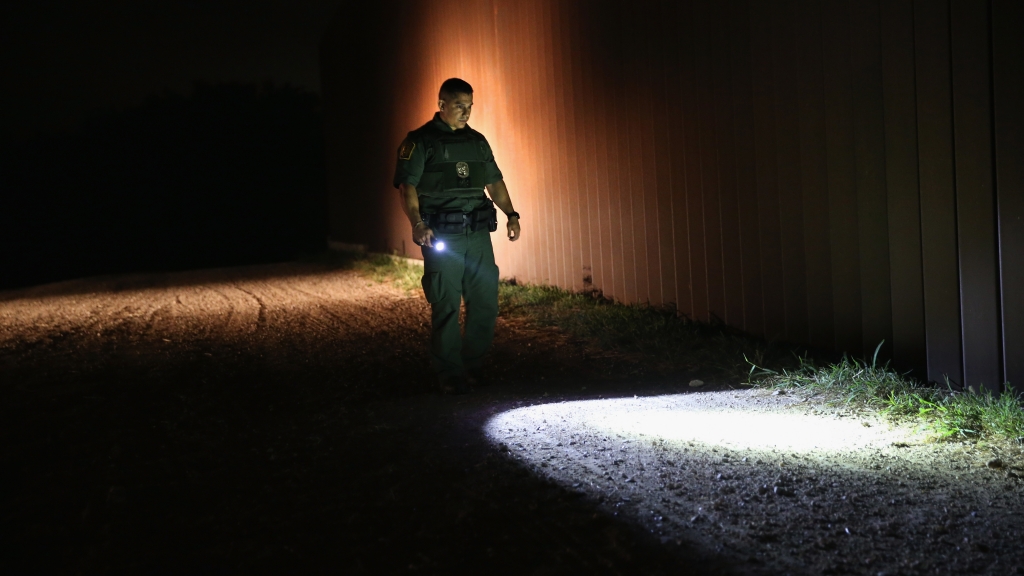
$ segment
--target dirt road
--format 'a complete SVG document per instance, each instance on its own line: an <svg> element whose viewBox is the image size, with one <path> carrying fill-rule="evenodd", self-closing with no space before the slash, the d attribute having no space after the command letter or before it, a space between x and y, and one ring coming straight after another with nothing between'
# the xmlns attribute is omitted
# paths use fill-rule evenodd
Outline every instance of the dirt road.
<svg viewBox="0 0 1024 576"><path fill-rule="evenodd" d="M928 443L911 429L895 429L868 415L830 410L800 398L774 396L713 381L698 389L687 385L693 374L650 380L632 361L517 320L499 319L492 385L461 398L437 395L427 369L428 307L420 293L411 294L321 262L89 279L0 294L0 384L4 392L2 465L10 481L2 502L5 531L3 565L23 572L252 572L317 569L367 574L481 572L517 574L611 573L646 574L712 573L1001 574L1024 572L1021 547L1024 459L1016 446ZM826 431L846 431L831 441Z"/></svg>

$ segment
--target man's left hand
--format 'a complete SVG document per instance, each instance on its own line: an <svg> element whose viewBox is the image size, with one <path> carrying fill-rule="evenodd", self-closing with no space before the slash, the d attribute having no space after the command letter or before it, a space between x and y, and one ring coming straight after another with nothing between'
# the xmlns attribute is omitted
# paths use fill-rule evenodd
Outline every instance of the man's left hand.
<svg viewBox="0 0 1024 576"><path fill-rule="evenodd" d="M521 234L520 226L519 222L519 218L513 217L514 218L509 218L507 223L508 237L510 241L515 241L519 239Z"/></svg>

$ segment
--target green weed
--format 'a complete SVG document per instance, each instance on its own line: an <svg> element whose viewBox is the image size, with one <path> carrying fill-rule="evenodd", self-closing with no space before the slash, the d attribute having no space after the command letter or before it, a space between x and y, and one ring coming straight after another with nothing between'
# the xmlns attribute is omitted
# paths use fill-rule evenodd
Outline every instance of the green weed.
<svg viewBox="0 0 1024 576"><path fill-rule="evenodd" d="M595 292L579 293L548 286L524 285L511 281L502 283L499 290L499 308L504 316L525 318L540 325L556 326L578 338L589 340L608 350L637 354L649 358L648 366L664 371L686 371L738 380L745 376L742 359L747 355L775 363L781 358L788 358L788 352L782 348L745 335L720 323L701 323L679 315L673 307L614 303Z"/></svg>
<svg viewBox="0 0 1024 576"><path fill-rule="evenodd" d="M422 265L414 264L403 258L382 254L339 251L333 251L318 255L311 260L325 263L337 268L355 270L377 282L392 284L406 291L410 291L421 288L420 280L423 274Z"/></svg>
<svg viewBox="0 0 1024 576"><path fill-rule="evenodd" d="M1024 442L1024 411L1014 389L1008 384L1000 395L956 392L948 383L946 390L923 385L876 362L880 343L871 361L843 358L840 362L817 366L811 361L801 357L799 367L795 370L772 371L751 363L751 381L758 386L800 389L812 395L822 395L828 402L869 407L880 411L897 420L918 419L941 438L998 437Z"/></svg>
<svg viewBox="0 0 1024 576"><path fill-rule="evenodd" d="M366 274L376 281L381 282L387 281L404 290L409 291L420 288L423 271L422 265L414 264L405 259L382 254L370 254L363 258L355 261L354 266L356 270Z"/></svg>

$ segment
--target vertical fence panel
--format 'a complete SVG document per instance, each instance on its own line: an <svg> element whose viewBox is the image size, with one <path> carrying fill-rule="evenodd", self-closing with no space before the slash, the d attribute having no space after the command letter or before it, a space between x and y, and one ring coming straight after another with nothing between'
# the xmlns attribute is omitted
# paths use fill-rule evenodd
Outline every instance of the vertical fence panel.
<svg viewBox="0 0 1024 576"><path fill-rule="evenodd" d="M949 39L949 14L947 5L925 0L918 0L915 4L915 49L917 66L918 130L925 321L928 355L928 377L939 383L946 377L956 384L962 383L962 377L957 248L955 210Z"/></svg>
<svg viewBox="0 0 1024 576"><path fill-rule="evenodd" d="M613 189L617 189L617 184L614 180L615 174L611 166L615 159L614 150L617 150L614 127L610 120L614 112L614 106L609 87L607 60L601 59L593 62L591 70L593 82L592 93L595 105L594 112L594 124L598 130L596 136L598 143L597 149L598 185L602 202L601 227L598 236L601 248L605 282L602 286L606 296L622 298L621 264L618 255L622 244L616 238L617 210L613 203ZM604 41L599 32L613 25L612 14L598 10L590 15L594 19L589 37L594 44ZM596 53L598 46L591 46Z"/></svg>
<svg viewBox="0 0 1024 576"><path fill-rule="evenodd" d="M560 196L557 190L558 174L557 162L553 160L557 153L556 121L553 114L536 117L535 111L554 107L556 98L551 71L551 30L547 15L550 3L538 0L533 7L532 21L535 28L535 56L531 66L536 70L537 79L530 113L535 117L536 126L534 135L541 143L542 156L539 164L543 167L535 186L545 197L546 224L544 237L547 243L544 254L548 264L548 275L545 282L564 286L564 252L562 248L563 226Z"/></svg>
<svg viewBox="0 0 1024 576"><path fill-rule="evenodd" d="M531 154L542 153L540 137L535 128L526 132L521 131L523 124L529 121L535 98L533 92L537 83L534 76L536 72L534 49L536 43L531 3L524 2L509 6L516 16L515 29L520 33L515 35L515 48L509 52L509 58L523 84L520 98L516 99L516 115L512 118L519 144L517 158L523 174L518 188L528 202L524 241L529 243L521 247L530 251L527 270L527 281L541 282L548 277L548 261L545 250L546 242L546 228L548 212L545 205L547 199L542 195L531 193L538 183L539 163L530 159Z"/></svg>
<svg viewBox="0 0 1024 576"><path fill-rule="evenodd" d="M510 247L510 259L513 263L520 261L521 265L506 274L515 277L520 281L534 281L539 275L539 259L536 255L536 248L540 241L538 226L540 222L535 196L527 192L532 183L526 170L520 167L527 143L532 136L519 133L518 122L522 115L529 87L522 85L518 88L521 96L509 99L506 134L509 140L503 143L508 159L497 158L504 175L517 210L524 215L524 225L523 238L515 248ZM524 84L528 77L523 62L528 38L524 37L524 5L500 3L498 28L516 32L499 43L500 60L508 75L518 79L518 84ZM519 253L529 250L534 256L521 258Z"/></svg>
<svg viewBox="0 0 1024 576"><path fill-rule="evenodd" d="M990 48L988 2L954 0L951 5L951 40L957 217L963 339L964 385L998 391L1001 385L998 295L998 268L995 201L992 156Z"/></svg>
<svg viewBox="0 0 1024 576"><path fill-rule="evenodd" d="M569 165L567 157L569 136L567 129L567 110L566 105L571 95L566 88L569 83L564 71L567 62L561 48L561 42L564 37L558 17L557 2L549 1L545 7L545 21L548 29L549 55L547 79L549 83L545 86L550 96L545 105L556 112L550 120L553 141L552 155L548 160L555 164L553 172L555 177L549 186L558 189L554 193L557 198L559 221L559 240L557 248L561 253L560 286L577 289L580 285L578 267L578 236L576 230L576 222L568 192L569 181L568 174Z"/></svg>
<svg viewBox="0 0 1024 576"><path fill-rule="evenodd" d="M533 136L541 142L542 155L539 164L543 167L535 185L545 198L544 202L545 218L544 237L546 242L544 257L547 263L547 273L545 282L564 286L564 253L561 249L563 227L559 195L557 191L557 163L552 161L558 144L555 134L556 122L553 115L536 115L536 111L553 107L555 90L551 73L550 23L547 18L549 2L535 1L532 7L531 21L534 27L534 54L531 64L536 76L532 102L530 110L536 124ZM530 121L524 117L523 122Z"/></svg>
<svg viewBox="0 0 1024 576"><path fill-rule="evenodd" d="M1024 3L1016 0L994 0L992 8L993 66L996 183L998 211L1004 374L1004 378L1019 391L1024 387L1024 298L1024 231L1024 154L1024 78L1020 71L1024 66Z"/></svg>
<svg viewBox="0 0 1024 576"><path fill-rule="evenodd" d="M545 119L548 125L545 129L551 141L550 155L545 159L551 166L551 180L545 183L546 188L552 196L555 204L554 208L557 222L554 250L556 255L557 264L556 285L567 287L573 286L575 274L570 273L573 256L572 237L573 223L569 213L565 156L567 145L565 134L565 82L561 75L562 57L559 42L561 35L556 17L557 12L555 2L548 1L542 7L543 19L541 25L544 35L544 61L545 77L542 89L546 94L541 106L553 112Z"/></svg>
<svg viewBox="0 0 1024 576"><path fill-rule="evenodd" d="M654 47L655 39L651 37L646 26L642 31L641 44L644 48L645 57L636 65L643 78L650 84L650 88L643 91L642 113L638 117L643 147L643 153L641 166L642 178L641 184L644 192L644 211L643 226L646 248L646 289L648 301L654 304L661 304L665 302L662 287L662 277L664 272L661 266L661 253L658 179L656 157L656 133L658 124L664 120L655 115L655 103L661 100L657 89L660 85Z"/></svg>
<svg viewBox="0 0 1024 576"><path fill-rule="evenodd" d="M724 2L712 3L713 24L710 41L711 46L715 107L715 131L717 140L719 192L725 315L721 318L727 323L734 326L743 326L743 287L740 220L736 186L736 153L734 145L733 104L729 50L730 46L728 21L729 15L728 5Z"/></svg>
<svg viewBox="0 0 1024 576"><path fill-rule="evenodd" d="M712 47L711 43L712 17L709 4L697 1L694 6L694 52L696 91L694 105L697 111L696 118L697 137L700 144L700 186L702 198L704 236L708 310L709 318L725 319L725 312L722 261L722 243L718 180L718 155L715 120L714 86L712 72Z"/></svg>
<svg viewBox="0 0 1024 576"><path fill-rule="evenodd" d="M615 127L615 155L612 169L615 174L612 180L615 198L616 221L615 225L619 246L616 252L621 268L622 289L621 298L626 302L637 302L636 267L632 196L634 192L630 180L629 167L631 150L630 131L633 116L615 113L608 119ZM627 63L623 54L628 45L627 39L622 36L620 30L616 46L619 57L614 64L614 77L616 81L611 95L613 111L628 109L633 96L633 89L627 85Z"/></svg>
<svg viewBox="0 0 1024 576"><path fill-rule="evenodd" d="M920 213L918 186L917 138L914 72L913 0L894 0L881 3L881 21L886 169L892 305L893 355L897 365L904 369L925 366L925 345Z"/></svg>
<svg viewBox="0 0 1024 576"><path fill-rule="evenodd" d="M594 279L595 286L604 291L607 296L613 294L614 274L614 260L611 256L611 208L608 198L608 139L606 122L602 120L605 116L603 87L599 74L603 68L594 55L595 47L591 47L591 42L596 42L595 36L589 28L584 28L582 49L584 66L585 98L589 112L587 124L591 140L588 147L590 179L593 183L593 193L597 201L597 214L591 238L597 255L595 260ZM580 15L582 19L591 13L583 10Z"/></svg>
<svg viewBox="0 0 1024 576"><path fill-rule="evenodd" d="M559 35L562 47L560 53L563 64L563 76L559 81L565 83L567 95L563 103L566 126L564 145L567 178L566 187L563 192L570 214L572 229L571 235L572 249L571 286L577 291L585 288L584 278L589 272L585 273L584 268L589 268L589 245L588 230L584 229L584 213L587 209L585 204L579 201L579 190L581 177L579 166L581 156L580 151L586 143L582 139L582 127L576 121L576 103L581 97L578 85L578 60L573 56L576 52L575 39L576 19L566 10L566 1L556 2L559 21Z"/></svg>
<svg viewBox="0 0 1024 576"><path fill-rule="evenodd" d="M555 227L559 225L554 211L555 199L552 194L537 193L550 182L550 163L546 160L550 157L549 141L550 135L545 124L547 119L540 120L535 118L535 111L551 97L544 85L544 69L541 64L544 52L541 36L545 31L541 28L540 19L543 3L537 0L524 1L525 8L523 24L524 28L529 29L527 55L523 62L525 77L529 79L528 96L524 103L517 125L519 129L530 127L522 134L529 144L524 151L524 161L532 151L536 155L533 159L532 178L529 185L531 194L534 198L535 212L539 217L539 225L533 228L533 232L538 241L533 253L538 263L538 274L536 281L553 284L557 271L554 255Z"/></svg>
<svg viewBox="0 0 1024 576"><path fill-rule="evenodd" d="M743 328L755 335L765 334L760 247L760 230L757 210L756 177L754 169L753 123L754 119L752 89L751 85L750 18L746 0L734 0L731 5L730 18L731 61L736 159L736 182L740 213L740 223L744 301L744 321Z"/></svg>
<svg viewBox="0 0 1024 576"><path fill-rule="evenodd" d="M529 214L529 220L536 220L532 210L532 198L525 192L518 168L521 146L517 131L507 119L511 118L516 114L518 107L517 98L506 98L503 112L506 123L501 131L503 136L500 141L501 149L495 150L496 158L502 171L512 199L514 208L522 214ZM515 244L504 242L504 267L500 268L501 278L514 278L518 281L526 281L535 266L535 259L526 255L525 250L534 239L524 236ZM513 47L508 44L500 46L497 57L500 65L507 70L510 65L505 53ZM507 219L499 215L499 230L504 232ZM507 25L509 15L500 13L499 20L503 25ZM536 222L529 222L530 229Z"/></svg>
<svg viewBox="0 0 1024 576"><path fill-rule="evenodd" d="M829 2L823 6L824 72L826 134L832 263L836 348L858 356L862 351L862 313L858 216L850 56L849 6L847 2Z"/></svg>
<svg viewBox="0 0 1024 576"><path fill-rule="evenodd" d="M921 222L922 256L925 281L925 328L928 341L928 377L940 382L946 377L957 384L963 382L963 366L961 360L961 325L959 321L959 294L957 273L955 203L953 192L952 110L949 74L949 5L918 0L914 5L914 27L916 70L918 75L918 109L919 159L921 186Z"/></svg>
<svg viewBox="0 0 1024 576"><path fill-rule="evenodd" d="M595 212L596 199L590 182L588 164L592 157L590 153L591 127L587 117L589 111L583 77L583 59L578 57L582 52L579 21L573 3L566 0L561 3L562 24L565 41L563 52L570 70L571 98L566 104L572 127L567 137L572 140L569 159L571 165L569 186L565 193L575 209L579 239L579 268L576 272L580 281L579 288L586 290L592 288L595 263L591 227Z"/></svg>
<svg viewBox="0 0 1024 576"><path fill-rule="evenodd" d="M575 21L564 12L563 2L554 2L552 12L556 20L555 39L557 57L556 61L560 69L555 81L564 88L559 103L562 119L560 154L563 175L561 195L565 206L569 236L568 281L566 285L577 291L583 289L583 255L585 238L582 228L581 210L586 209L578 200L579 177L577 170L577 161L582 143L578 138L582 128L575 123L574 106L580 95L575 90L575 69L578 65L575 58L572 44Z"/></svg>
<svg viewBox="0 0 1024 576"><path fill-rule="evenodd" d="M676 302L678 311L685 314L692 314L693 306L691 265L690 260L690 236L686 200L687 188L685 160L688 148L687 136L684 129L684 105L682 76L679 72L681 66L682 56L676 41L669 41L665 50L667 67L672 73L667 77L668 99L669 106L666 117L669 128L669 150L672 158L670 175L671 205L673 223L672 227L674 242ZM682 21L684 17L683 6L677 2L668 2L667 7L667 16L673 23ZM680 30L675 29L674 40Z"/></svg>
<svg viewBox="0 0 1024 576"><path fill-rule="evenodd" d="M785 307L783 295L783 272L781 258L781 232L780 228L777 154L773 58L774 48L771 35L772 5L764 2L754 2L750 4L751 32L751 61L754 121L753 126L755 151L754 158L762 280L762 296L764 311L765 336L771 339L783 337L785 329Z"/></svg>
<svg viewBox="0 0 1024 576"><path fill-rule="evenodd" d="M676 245L673 226L672 165L677 161L673 155L671 146L672 142L670 112L675 106L668 77L671 60L667 57L669 45L675 40L667 33L675 25L665 17L655 22L651 59L652 91L655 95L652 110L654 121L654 144L652 156L655 163L657 195L657 215L660 268L661 274L661 302L671 302L676 304ZM666 11L665 3L660 3L659 12Z"/></svg>
<svg viewBox="0 0 1024 576"><path fill-rule="evenodd" d="M519 116L521 98L507 98L506 102L503 134L504 138L496 144L502 156L496 157L510 191L517 210L529 215L532 208L532 198L522 192L525 175L517 167L520 155L521 142L513 121ZM512 269L500 271L506 276L515 276L519 280L525 280L533 274L536 259L521 258L521 249L531 244L535 239L524 237L515 249L508 249L508 260ZM518 58L513 57L520 49L519 45L522 39L517 37L500 43L496 42L498 63L501 68L514 74L519 71ZM518 30L520 16L516 8L499 3L495 24L495 28Z"/></svg>
<svg viewBox="0 0 1024 576"><path fill-rule="evenodd" d="M703 193L701 188L700 137L698 118L697 90L694 64L695 60L695 23L693 17L693 1L686 1L679 4L681 9L679 39L676 47L679 55L677 73L680 79L680 91L678 102L682 109L684 147L681 159L685 172L685 195L681 197L685 202L688 231L692 307L689 311L693 318L702 321L708 321L708 291L703 200ZM680 198L678 190L676 197Z"/></svg>
<svg viewBox="0 0 1024 576"><path fill-rule="evenodd" d="M535 227L538 222L534 196L524 192L530 184L525 171L510 163L520 163L526 138L518 133L517 119L522 115L524 97L510 98L507 122L511 125L505 130L510 139L506 146L510 149L506 154L513 157L504 160L503 174L510 185L510 190L517 209L533 220L528 226ZM507 39L501 46L501 60L504 67L517 77L525 79L522 62L525 38L519 35ZM517 6L503 5L499 9L499 27L517 31L522 29L523 9ZM536 278L538 273L538 258L522 258L522 266L513 274L521 281ZM539 240L534 230L526 230L518 249L532 249ZM517 259L514 250L510 250L513 262ZM528 88L523 86L520 93L524 94Z"/></svg>
<svg viewBox="0 0 1024 576"><path fill-rule="evenodd" d="M800 166L806 263L808 333L808 343L823 348L833 348L836 342L834 318L827 163L826 158L826 144L821 9L819 0L800 0L798 8L798 25L797 33L800 54L799 103Z"/></svg>
<svg viewBox="0 0 1024 576"><path fill-rule="evenodd" d="M649 145L644 132L644 117L650 114L650 90L638 90L630 87L624 95L624 110L632 110L627 123L626 131L629 150L621 168L627 173L623 176L629 183L629 201L631 218L627 225L630 229L633 252L635 291L631 301L646 302L650 300L649 256L647 238L646 196L655 191L646 189L644 175L644 156ZM646 65L646 56L644 52L646 28L633 13L624 18L622 30L630 50L624 50L623 55L625 86L633 87L643 85L647 78L643 71Z"/></svg>
<svg viewBox="0 0 1024 576"><path fill-rule="evenodd" d="M772 20L774 53L776 138L777 146L776 160L778 176L780 233L786 340L805 342L808 336L806 265L804 247L803 204L801 182L799 103L798 99L800 54L797 44L798 11L795 0L784 0L777 5Z"/></svg>
<svg viewBox="0 0 1024 576"><path fill-rule="evenodd" d="M858 0L851 3L851 75L854 97L853 102L856 179L862 312L863 351L869 353L883 343L880 356L886 359L891 358L892 326L891 286L889 270L888 221L886 194L884 117L882 91L880 24L879 0Z"/></svg>

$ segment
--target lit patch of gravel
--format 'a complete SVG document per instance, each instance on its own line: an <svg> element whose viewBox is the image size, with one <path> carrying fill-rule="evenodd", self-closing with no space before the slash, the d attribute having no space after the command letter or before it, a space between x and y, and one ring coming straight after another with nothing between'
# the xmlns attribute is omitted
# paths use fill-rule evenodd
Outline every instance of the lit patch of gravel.
<svg viewBox="0 0 1024 576"><path fill-rule="evenodd" d="M1018 446L929 441L926 435L909 425L895 426L876 415L829 407L815 400L754 389L650 397L562 402L516 409L492 417L485 431L498 446L538 474L593 498L606 512L637 522L668 545L692 543L743 563L748 573L963 574L1024 574L1024 547L1020 546L1024 524L1024 454Z"/></svg>

